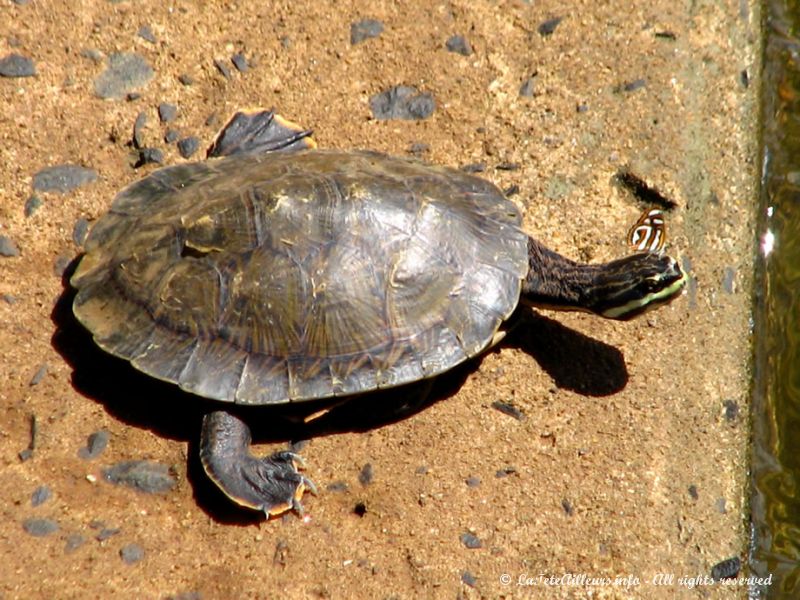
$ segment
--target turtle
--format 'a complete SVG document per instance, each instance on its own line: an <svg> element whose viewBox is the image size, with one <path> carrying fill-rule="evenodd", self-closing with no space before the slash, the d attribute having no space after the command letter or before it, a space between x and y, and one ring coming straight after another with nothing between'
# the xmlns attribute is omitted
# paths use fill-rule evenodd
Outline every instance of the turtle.
<svg viewBox="0 0 800 600"><path fill-rule="evenodd" d="M501 328L521 302L535 307L585 311L623 321L675 299L687 280L676 260L662 252L636 252L604 264L581 264L552 251L522 230L520 211L493 183L465 171L369 151L319 149L309 131L267 109L235 113L208 148L206 160L161 168L123 189L93 226L70 282L75 291L72 312L102 350L128 361L136 370L217 403L202 418L199 453L205 473L234 503L274 516L292 509L302 515L304 492L317 493L313 482L302 473L303 459L286 450L262 458L252 455L249 421L235 405L275 405L325 399L334 400L402 385L437 376L486 351L504 335Z"/></svg>

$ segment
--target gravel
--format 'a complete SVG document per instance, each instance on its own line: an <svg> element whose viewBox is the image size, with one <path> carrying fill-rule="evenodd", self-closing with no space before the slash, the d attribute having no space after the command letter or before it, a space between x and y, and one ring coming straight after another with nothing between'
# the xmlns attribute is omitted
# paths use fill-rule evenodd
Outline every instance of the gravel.
<svg viewBox="0 0 800 600"><path fill-rule="evenodd" d="M473 51L471 45L465 37L461 35L454 35L446 41L445 45L448 51L466 56L472 55Z"/></svg>
<svg viewBox="0 0 800 600"><path fill-rule="evenodd" d="M167 123L173 121L177 116L178 109L176 105L168 103L161 103L158 107L159 120L163 123Z"/></svg>
<svg viewBox="0 0 800 600"><path fill-rule="evenodd" d="M95 79L94 86L95 94L101 98L120 99L124 98L130 93L146 85L154 77L154 71L141 55L134 53L114 53L109 56L107 68Z"/></svg>
<svg viewBox="0 0 800 600"><path fill-rule="evenodd" d="M120 485L124 485L148 493L161 493L169 491L176 485L176 480L166 465L154 462L138 460L120 462L103 470L103 475L107 481Z"/></svg>
<svg viewBox="0 0 800 600"><path fill-rule="evenodd" d="M0 76L11 78L31 77L36 75L36 70L33 61L29 58L16 53L12 53L0 59Z"/></svg>
<svg viewBox="0 0 800 600"><path fill-rule="evenodd" d="M93 459L99 456L107 447L110 437L109 431L104 430L99 430L89 435L87 439L87 443L86 447L80 448L78 452L79 457L85 460Z"/></svg>
<svg viewBox="0 0 800 600"><path fill-rule="evenodd" d="M19 256L20 252L13 240L8 237L4 235L0 235L0 256L7 257L14 257Z"/></svg>
<svg viewBox="0 0 800 600"><path fill-rule="evenodd" d="M142 560L144 556L144 549L139 544L131 543L121 548L120 552L120 556L125 564L134 564Z"/></svg>
<svg viewBox="0 0 800 600"><path fill-rule="evenodd" d="M432 94L425 92L419 92L416 88L408 86L396 86L383 92L373 95L370 99L370 107L375 118L381 120L393 119L414 120L422 120L433 114L436 105Z"/></svg>
<svg viewBox="0 0 800 600"><path fill-rule="evenodd" d="M51 519L41 518L29 518L24 521L22 525L25 532L34 537L44 537L58 531L59 527L58 523Z"/></svg>
<svg viewBox="0 0 800 600"><path fill-rule="evenodd" d="M177 145L179 151L182 157L186 159L190 158L199 148L201 142L197 137L191 136L180 140Z"/></svg>
<svg viewBox="0 0 800 600"><path fill-rule="evenodd" d="M366 19L352 23L351 26L350 37L351 45L356 45L366 40L380 36L384 29L384 27L381 21L373 19Z"/></svg>
<svg viewBox="0 0 800 600"><path fill-rule="evenodd" d="M33 175L33 187L35 191L44 192L49 192L66 193L74 189L92 182L97 179L97 172L93 169L71 164L65 164L44 168Z"/></svg>

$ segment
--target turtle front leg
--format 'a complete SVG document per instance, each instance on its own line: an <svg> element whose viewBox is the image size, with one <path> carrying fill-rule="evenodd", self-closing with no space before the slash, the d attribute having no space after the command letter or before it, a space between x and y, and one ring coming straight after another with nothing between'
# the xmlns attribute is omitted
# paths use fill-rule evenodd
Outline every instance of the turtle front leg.
<svg viewBox="0 0 800 600"><path fill-rule="evenodd" d="M240 505L265 512L268 517L278 515L288 510L303 514L301 499L306 489L316 495L316 488L310 480L298 472L297 467L305 466L302 458L294 453L285 450L263 458L257 458L250 453L251 433L246 423L229 412L215 411L205 415L203 420L200 449L200 459L206 474L230 499Z"/></svg>

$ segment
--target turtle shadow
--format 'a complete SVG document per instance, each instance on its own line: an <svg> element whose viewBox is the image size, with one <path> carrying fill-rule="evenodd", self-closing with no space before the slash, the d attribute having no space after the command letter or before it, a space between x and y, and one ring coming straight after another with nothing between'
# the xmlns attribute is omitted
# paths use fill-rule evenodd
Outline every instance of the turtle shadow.
<svg viewBox="0 0 800 600"><path fill-rule="evenodd" d="M385 390L330 401L325 400L275 406L243 407L206 400L140 373L126 361L110 355L95 345L90 334L75 318L71 306L76 293L67 282L76 265L76 259L63 274L64 290L50 314L55 327L51 342L54 348L72 368L71 383L77 392L103 405L110 414L127 424L146 429L162 437L189 442L187 475L196 503L212 518L226 524L250 525L264 521L262 514L237 508L206 476L198 458L199 435L204 414L222 406L242 417L251 426L254 442L296 443L338 433L368 431L406 419L436 403L454 396L478 365L480 357L469 361L436 378ZM503 344L521 349L535 358L558 386L592 396L608 395L622 389L628 379L621 351L562 326L557 322L526 310Z"/></svg>

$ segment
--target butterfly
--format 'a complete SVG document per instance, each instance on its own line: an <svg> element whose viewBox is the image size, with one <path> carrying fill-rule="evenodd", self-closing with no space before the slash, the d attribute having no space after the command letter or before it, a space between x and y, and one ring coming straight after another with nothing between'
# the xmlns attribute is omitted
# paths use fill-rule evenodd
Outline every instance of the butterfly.
<svg viewBox="0 0 800 600"><path fill-rule="evenodd" d="M650 209L642 214L638 220L628 232L627 240L629 245L633 250L638 251L660 252L664 247L666 240L666 229L664 215L662 211L658 209Z"/></svg>

